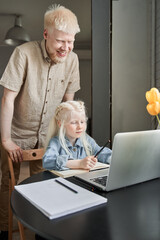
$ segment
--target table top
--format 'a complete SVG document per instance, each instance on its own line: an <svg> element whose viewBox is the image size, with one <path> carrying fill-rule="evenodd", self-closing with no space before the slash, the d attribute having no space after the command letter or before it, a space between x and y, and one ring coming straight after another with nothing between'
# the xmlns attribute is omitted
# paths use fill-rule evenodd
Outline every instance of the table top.
<svg viewBox="0 0 160 240"><path fill-rule="evenodd" d="M56 219L50 220L28 201L15 190L12 192L11 203L12 210L17 218L21 221L23 225L40 235L48 239L81 240L149 240L159 240L160 238L160 179L156 179L151 181L124 188L109 192L102 192L98 190L95 192L107 198L108 200L107 204L98 206L63 217ZM32 176L21 183L28 183L50 179L55 177L51 172L47 171ZM73 177L68 179L69 180L80 185L77 179Z"/></svg>

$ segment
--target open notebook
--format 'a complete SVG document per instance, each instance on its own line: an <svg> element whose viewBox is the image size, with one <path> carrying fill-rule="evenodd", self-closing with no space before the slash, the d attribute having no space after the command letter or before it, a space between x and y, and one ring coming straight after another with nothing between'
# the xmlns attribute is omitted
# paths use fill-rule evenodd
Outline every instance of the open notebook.
<svg viewBox="0 0 160 240"><path fill-rule="evenodd" d="M75 177L101 189L101 190L108 191L124 187L143 182L160 177L160 130L151 130L147 131L142 131L121 133L117 133L114 138L111 160L110 168L77 175Z"/></svg>
<svg viewBox="0 0 160 240"><path fill-rule="evenodd" d="M78 174L82 174L86 172L90 172L88 171L90 170L78 169L70 169L68 170L59 171L57 170L51 170L51 172L58 176L65 178L77 175ZM90 171L93 171L98 169L102 169L109 168L110 165L108 164L103 163L99 162L97 162L95 166Z"/></svg>

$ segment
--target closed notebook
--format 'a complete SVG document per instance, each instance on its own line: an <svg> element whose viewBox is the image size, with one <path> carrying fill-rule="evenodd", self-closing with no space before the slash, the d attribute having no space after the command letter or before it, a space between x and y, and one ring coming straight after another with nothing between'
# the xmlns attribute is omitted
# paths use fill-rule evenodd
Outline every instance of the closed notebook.
<svg viewBox="0 0 160 240"><path fill-rule="evenodd" d="M59 177L53 179L27 184L19 185L15 186L15 189L43 213L50 219L54 219L60 217L73 213L102 204L107 202L107 199L97 194L85 189L70 182L65 179ZM63 184L58 184L57 180ZM69 190L70 187L73 191Z"/></svg>

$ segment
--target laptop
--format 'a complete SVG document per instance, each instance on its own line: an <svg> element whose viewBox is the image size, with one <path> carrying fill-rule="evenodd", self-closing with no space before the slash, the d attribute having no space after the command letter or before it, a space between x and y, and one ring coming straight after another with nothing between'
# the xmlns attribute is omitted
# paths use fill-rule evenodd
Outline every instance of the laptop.
<svg viewBox="0 0 160 240"><path fill-rule="evenodd" d="M150 130L146 131L142 131L121 133L117 133L114 138L112 152L110 168L106 169L93 171L82 174L76 175L75 177L92 185L104 191L109 191L136 184L140 183L160 177L160 130Z"/></svg>

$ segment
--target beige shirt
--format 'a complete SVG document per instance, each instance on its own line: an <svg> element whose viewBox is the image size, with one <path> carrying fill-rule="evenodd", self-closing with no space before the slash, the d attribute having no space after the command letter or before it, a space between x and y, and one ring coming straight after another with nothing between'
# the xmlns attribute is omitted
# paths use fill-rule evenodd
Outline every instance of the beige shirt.
<svg viewBox="0 0 160 240"><path fill-rule="evenodd" d="M71 52L65 62L56 64L52 64L50 59L47 54L45 48L45 39L40 42L31 42L18 46L14 51L3 75L0 81L0 85L13 91L18 92L18 94L15 100L14 108L14 112L12 124L12 138L22 149L33 148L38 140L38 147L43 147L48 126L50 120L54 114L55 109L61 102L65 93L73 93L80 89L79 76L79 64L77 55L75 53Z"/></svg>

